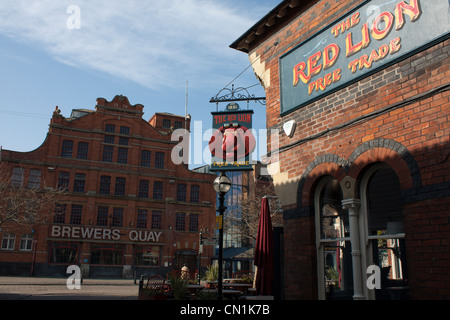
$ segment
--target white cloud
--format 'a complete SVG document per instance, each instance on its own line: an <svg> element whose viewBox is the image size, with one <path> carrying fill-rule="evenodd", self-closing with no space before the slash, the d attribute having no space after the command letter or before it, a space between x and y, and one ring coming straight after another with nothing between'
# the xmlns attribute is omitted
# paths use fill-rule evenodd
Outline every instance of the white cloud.
<svg viewBox="0 0 450 320"><path fill-rule="evenodd" d="M181 77L182 82L193 77L206 82L205 76L210 70L222 68L231 62L236 53L227 46L255 22L227 6L233 2L205 0L174 0L170 1L156 0L149 1L137 0L124 1L120 0L96 1L78 0L2 0L0 4L0 33L21 42L36 46L46 51L58 61L77 67L93 69L133 81L150 88L157 88L161 86L173 86ZM67 29L67 20L71 17L66 11L71 4L80 7L80 29Z"/></svg>

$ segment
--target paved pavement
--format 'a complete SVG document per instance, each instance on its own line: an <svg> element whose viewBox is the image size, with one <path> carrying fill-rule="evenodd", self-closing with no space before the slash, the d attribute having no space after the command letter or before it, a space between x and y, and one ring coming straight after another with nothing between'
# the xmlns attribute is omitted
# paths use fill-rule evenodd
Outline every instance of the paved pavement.
<svg viewBox="0 0 450 320"><path fill-rule="evenodd" d="M80 289L68 289L66 282L67 278L50 278L28 277L0 277L0 300L137 300L138 296L138 280L134 285L134 279L83 279Z"/></svg>

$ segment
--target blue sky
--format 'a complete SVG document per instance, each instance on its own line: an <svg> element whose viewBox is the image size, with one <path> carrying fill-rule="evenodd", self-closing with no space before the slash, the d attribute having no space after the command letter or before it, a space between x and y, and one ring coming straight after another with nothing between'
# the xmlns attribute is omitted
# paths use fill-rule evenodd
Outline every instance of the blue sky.
<svg viewBox="0 0 450 320"><path fill-rule="evenodd" d="M188 111L194 121L203 121L203 130L209 129L212 121L210 112L215 110L215 104L208 103L210 99L250 65L247 54L229 48L229 45L278 4L282 0L228 0L224 1L214 0L103 0L0 0L0 86L1 90L0 111L0 145L5 149L20 151L30 151L39 147L45 138L52 113L57 105L64 116L69 117L72 109L79 108L94 109L97 98L101 97L111 101L118 93L127 96L132 104L144 104L144 119L148 121L154 112L168 112L184 116L186 97L186 82L188 82ZM258 84L250 89L252 94L263 97L264 91L250 68L234 81L235 87L247 87ZM265 108L258 103L250 102L250 108L254 110L254 129L265 128ZM79 9L79 14L72 10L74 6ZM241 107L246 107L246 103L240 103Z"/></svg>

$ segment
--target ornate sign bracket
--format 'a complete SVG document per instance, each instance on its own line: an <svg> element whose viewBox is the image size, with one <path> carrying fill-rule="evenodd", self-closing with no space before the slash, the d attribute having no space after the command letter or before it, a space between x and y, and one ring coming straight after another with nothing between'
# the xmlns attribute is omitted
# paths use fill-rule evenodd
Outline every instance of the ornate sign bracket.
<svg viewBox="0 0 450 320"><path fill-rule="evenodd" d="M247 88L239 87L235 89L233 84L231 89L225 88L218 92L216 96L215 96L210 99L210 103L216 103L216 110L218 107L218 103L223 102L247 101L247 108L248 110L248 105L250 101L258 102L262 105L266 105L266 97L255 97L255 95L248 92Z"/></svg>

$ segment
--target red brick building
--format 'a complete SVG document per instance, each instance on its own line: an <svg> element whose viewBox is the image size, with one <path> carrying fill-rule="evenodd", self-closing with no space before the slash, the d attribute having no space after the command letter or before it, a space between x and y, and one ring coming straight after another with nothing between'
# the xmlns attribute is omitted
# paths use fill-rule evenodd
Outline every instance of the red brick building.
<svg viewBox="0 0 450 320"><path fill-rule="evenodd" d="M449 2L444 0L432 1L366 1L284 0L230 46L248 54L254 70L265 89L267 101L267 129L279 130L279 141L268 141L268 151L279 156L272 163L273 180L284 210L284 256L285 296L289 299L450 299L450 140L450 45Z"/></svg>
<svg viewBox="0 0 450 320"><path fill-rule="evenodd" d="M215 219L215 193L211 185L216 175L192 172L184 165L175 165L170 158L177 141L171 141L171 133L174 129L183 128L189 130L190 118L164 113L156 113L148 123L143 118L143 104L131 105L125 96L116 96L111 102L99 97L95 110L74 109L70 117L63 117L57 107L52 117L46 139L40 147L30 152L16 152L2 149L1 158L2 169L12 172L12 179L26 186L32 181L37 182L40 188L63 188L68 192L58 200L58 205L45 224L20 227L1 225L0 274L5 275L30 275L42 276L65 275L68 265L80 265L85 277L130 277L134 275L159 273L165 275L168 271L181 269L185 264L194 272L198 267L199 232L212 237ZM201 258L202 267L209 265L213 252L213 246L204 246Z"/></svg>

